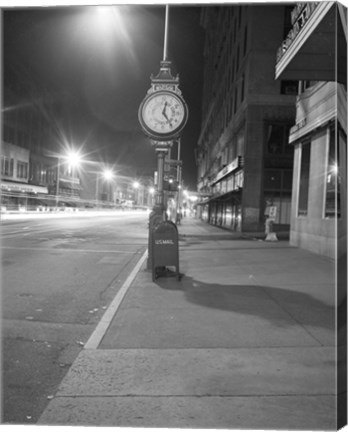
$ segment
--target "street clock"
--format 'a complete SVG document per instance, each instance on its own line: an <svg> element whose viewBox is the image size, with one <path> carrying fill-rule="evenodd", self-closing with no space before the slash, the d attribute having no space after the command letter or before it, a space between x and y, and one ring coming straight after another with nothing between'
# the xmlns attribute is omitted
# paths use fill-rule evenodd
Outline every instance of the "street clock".
<svg viewBox="0 0 348 432"><path fill-rule="evenodd" d="M188 108L183 98L177 92L169 90L157 90L148 94L140 105L138 115L140 124L145 132L150 138L162 141L167 141L177 138L180 133L183 129L188 119Z"/></svg>

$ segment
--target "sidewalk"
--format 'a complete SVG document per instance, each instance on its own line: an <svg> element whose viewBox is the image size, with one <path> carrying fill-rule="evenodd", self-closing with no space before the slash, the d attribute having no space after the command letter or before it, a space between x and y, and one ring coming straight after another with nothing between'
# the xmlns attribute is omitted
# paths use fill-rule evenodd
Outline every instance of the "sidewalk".
<svg viewBox="0 0 348 432"><path fill-rule="evenodd" d="M234 429L336 429L334 290L334 261L290 246L287 241L267 242L243 238L195 219L184 218L179 230L180 272L185 275L180 282L175 278L160 278L154 283L144 264L127 291L100 344L94 349L84 349L77 358L40 419L38 424L54 425Z"/></svg>

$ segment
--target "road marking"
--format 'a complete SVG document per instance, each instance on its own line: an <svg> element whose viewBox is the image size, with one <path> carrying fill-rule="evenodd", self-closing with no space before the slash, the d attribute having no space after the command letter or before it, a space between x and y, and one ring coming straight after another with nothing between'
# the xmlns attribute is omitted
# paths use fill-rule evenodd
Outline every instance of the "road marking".
<svg viewBox="0 0 348 432"><path fill-rule="evenodd" d="M18 247L4 246L0 246L0 249L4 249L23 250L28 250L32 251L36 250L41 251L49 251L53 252L57 251L72 252L81 252L102 253L115 253L130 254L134 254L134 251L114 250L104 250L84 249L80 249L58 248L39 248L35 247L31 248L27 247Z"/></svg>
<svg viewBox="0 0 348 432"><path fill-rule="evenodd" d="M146 249L144 253L130 274L125 281L108 308L101 319L94 331L84 346L85 349L97 349L97 348L104 337L109 327L121 304L123 299L145 260L147 256L148 251Z"/></svg>

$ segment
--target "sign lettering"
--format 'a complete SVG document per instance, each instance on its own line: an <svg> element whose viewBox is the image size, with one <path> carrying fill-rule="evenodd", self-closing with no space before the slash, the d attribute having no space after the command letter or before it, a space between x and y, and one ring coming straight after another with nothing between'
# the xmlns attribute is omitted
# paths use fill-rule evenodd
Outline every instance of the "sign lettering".
<svg viewBox="0 0 348 432"><path fill-rule="evenodd" d="M173 240L169 239L158 239L160 240L155 240L155 244L158 245L174 245L174 244Z"/></svg>

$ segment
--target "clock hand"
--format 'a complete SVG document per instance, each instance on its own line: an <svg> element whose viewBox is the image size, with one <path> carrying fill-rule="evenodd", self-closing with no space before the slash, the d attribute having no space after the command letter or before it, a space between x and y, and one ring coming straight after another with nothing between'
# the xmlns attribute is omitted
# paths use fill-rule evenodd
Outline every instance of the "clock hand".
<svg viewBox="0 0 348 432"><path fill-rule="evenodd" d="M166 121L169 121L168 117L166 113L166 110L167 102L165 102L164 107L162 111L162 115L168 120Z"/></svg>

